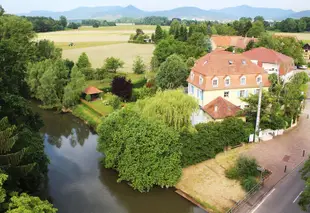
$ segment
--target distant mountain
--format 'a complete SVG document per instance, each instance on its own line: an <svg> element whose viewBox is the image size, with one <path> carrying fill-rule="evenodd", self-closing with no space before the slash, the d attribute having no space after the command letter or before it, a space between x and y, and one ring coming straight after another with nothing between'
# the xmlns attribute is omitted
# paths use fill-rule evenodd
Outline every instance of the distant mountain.
<svg viewBox="0 0 310 213"><path fill-rule="evenodd" d="M75 19L101 19L114 20L118 18L124 17L139 18L149 16L164 16L170 18L196 19L215 20L233 20L238 19L241 17L253 17L260 15L267 19L277 20L278 19L283 19L289 17L298 18L304 16L309 16L310 11L295 12L292 10L285 10L277 8L264 8L252 7L245 5L235 7L231 7L218 10L205 10L195 7L181 7L170 10L158 11L144 11L137 8L131 5L126 7L116 6L90 7L81 7L68 11L61 12L41 11L35 11L25 14L20 14L18 15L33 16L42 16L51 17L56 19L63 15L72 20Z"/></svg>
<svg viewBox="0 0 310 213"><path fill-rule="evenodd" d="M289 17L298 19L304 17L310 17L310 10L306 10L306 11L297 12L290 16Z"/></svg>
<svg viewBox="0 0 310 213"><path fill-rule="evenodd" d="M277 8L266 8L252 7L245 5L241 5L243 6L232 7L216 10L217 11L221 13L226 14L232 15L239 18L242 17L251 17L253 18L257 16L263 16L266 20L270 19L275 20L273 19L277 19L280 17L288 17L294 14L295 12L292 10L285 10Z"/></svg>

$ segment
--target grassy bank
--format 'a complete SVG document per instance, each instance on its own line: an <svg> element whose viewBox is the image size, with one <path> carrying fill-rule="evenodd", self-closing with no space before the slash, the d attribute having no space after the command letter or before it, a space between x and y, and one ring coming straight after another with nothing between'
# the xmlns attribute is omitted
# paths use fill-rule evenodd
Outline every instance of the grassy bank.
<svg viewBox="0 0 310 213"><path fill-rule="evenodd" d="M93 128L96 129L98 125L99 125L102 118L102 116L96 113L92 110L86 106L82 104L79 104L73 109L72 114L77 117L84 121L86 121L84 122Z"/></svg>

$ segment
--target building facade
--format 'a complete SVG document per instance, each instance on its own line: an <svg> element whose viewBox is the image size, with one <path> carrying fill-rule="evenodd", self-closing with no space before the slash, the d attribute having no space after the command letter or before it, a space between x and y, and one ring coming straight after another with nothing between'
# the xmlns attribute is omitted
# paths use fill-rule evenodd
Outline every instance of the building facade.
<svg viewBox="0 0 310 213"><path fill-rule="evenodd" d="M310 44L308 43L303 46L304 54L304 59L307 61L305 62L310 62Z"/></svg>

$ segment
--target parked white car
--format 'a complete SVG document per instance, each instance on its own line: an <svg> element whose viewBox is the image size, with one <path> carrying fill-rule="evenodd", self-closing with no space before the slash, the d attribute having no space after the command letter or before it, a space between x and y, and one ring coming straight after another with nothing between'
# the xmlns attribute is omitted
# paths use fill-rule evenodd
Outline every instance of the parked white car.
<svg viewBox="0 0 310 213"><path fill-rule="evenodd" d="M297 67L299 68L297 69L301 69L306 70L308 67L306 65L302 65Z"/></svg>

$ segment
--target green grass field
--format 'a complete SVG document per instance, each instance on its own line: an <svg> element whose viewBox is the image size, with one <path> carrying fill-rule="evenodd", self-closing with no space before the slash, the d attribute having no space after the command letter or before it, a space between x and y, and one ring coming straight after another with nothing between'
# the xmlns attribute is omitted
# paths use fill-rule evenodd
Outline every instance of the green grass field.
<svg viewBox="0 0 310 213"><path fill-rule="evenodd" d="M103 115L107 115L111 113L112 111L113 113L113 108L110 106L105 105L103 100L98 99L98 100L93 101L89 102L89 105L94 109L99 112Z"/></svg>

